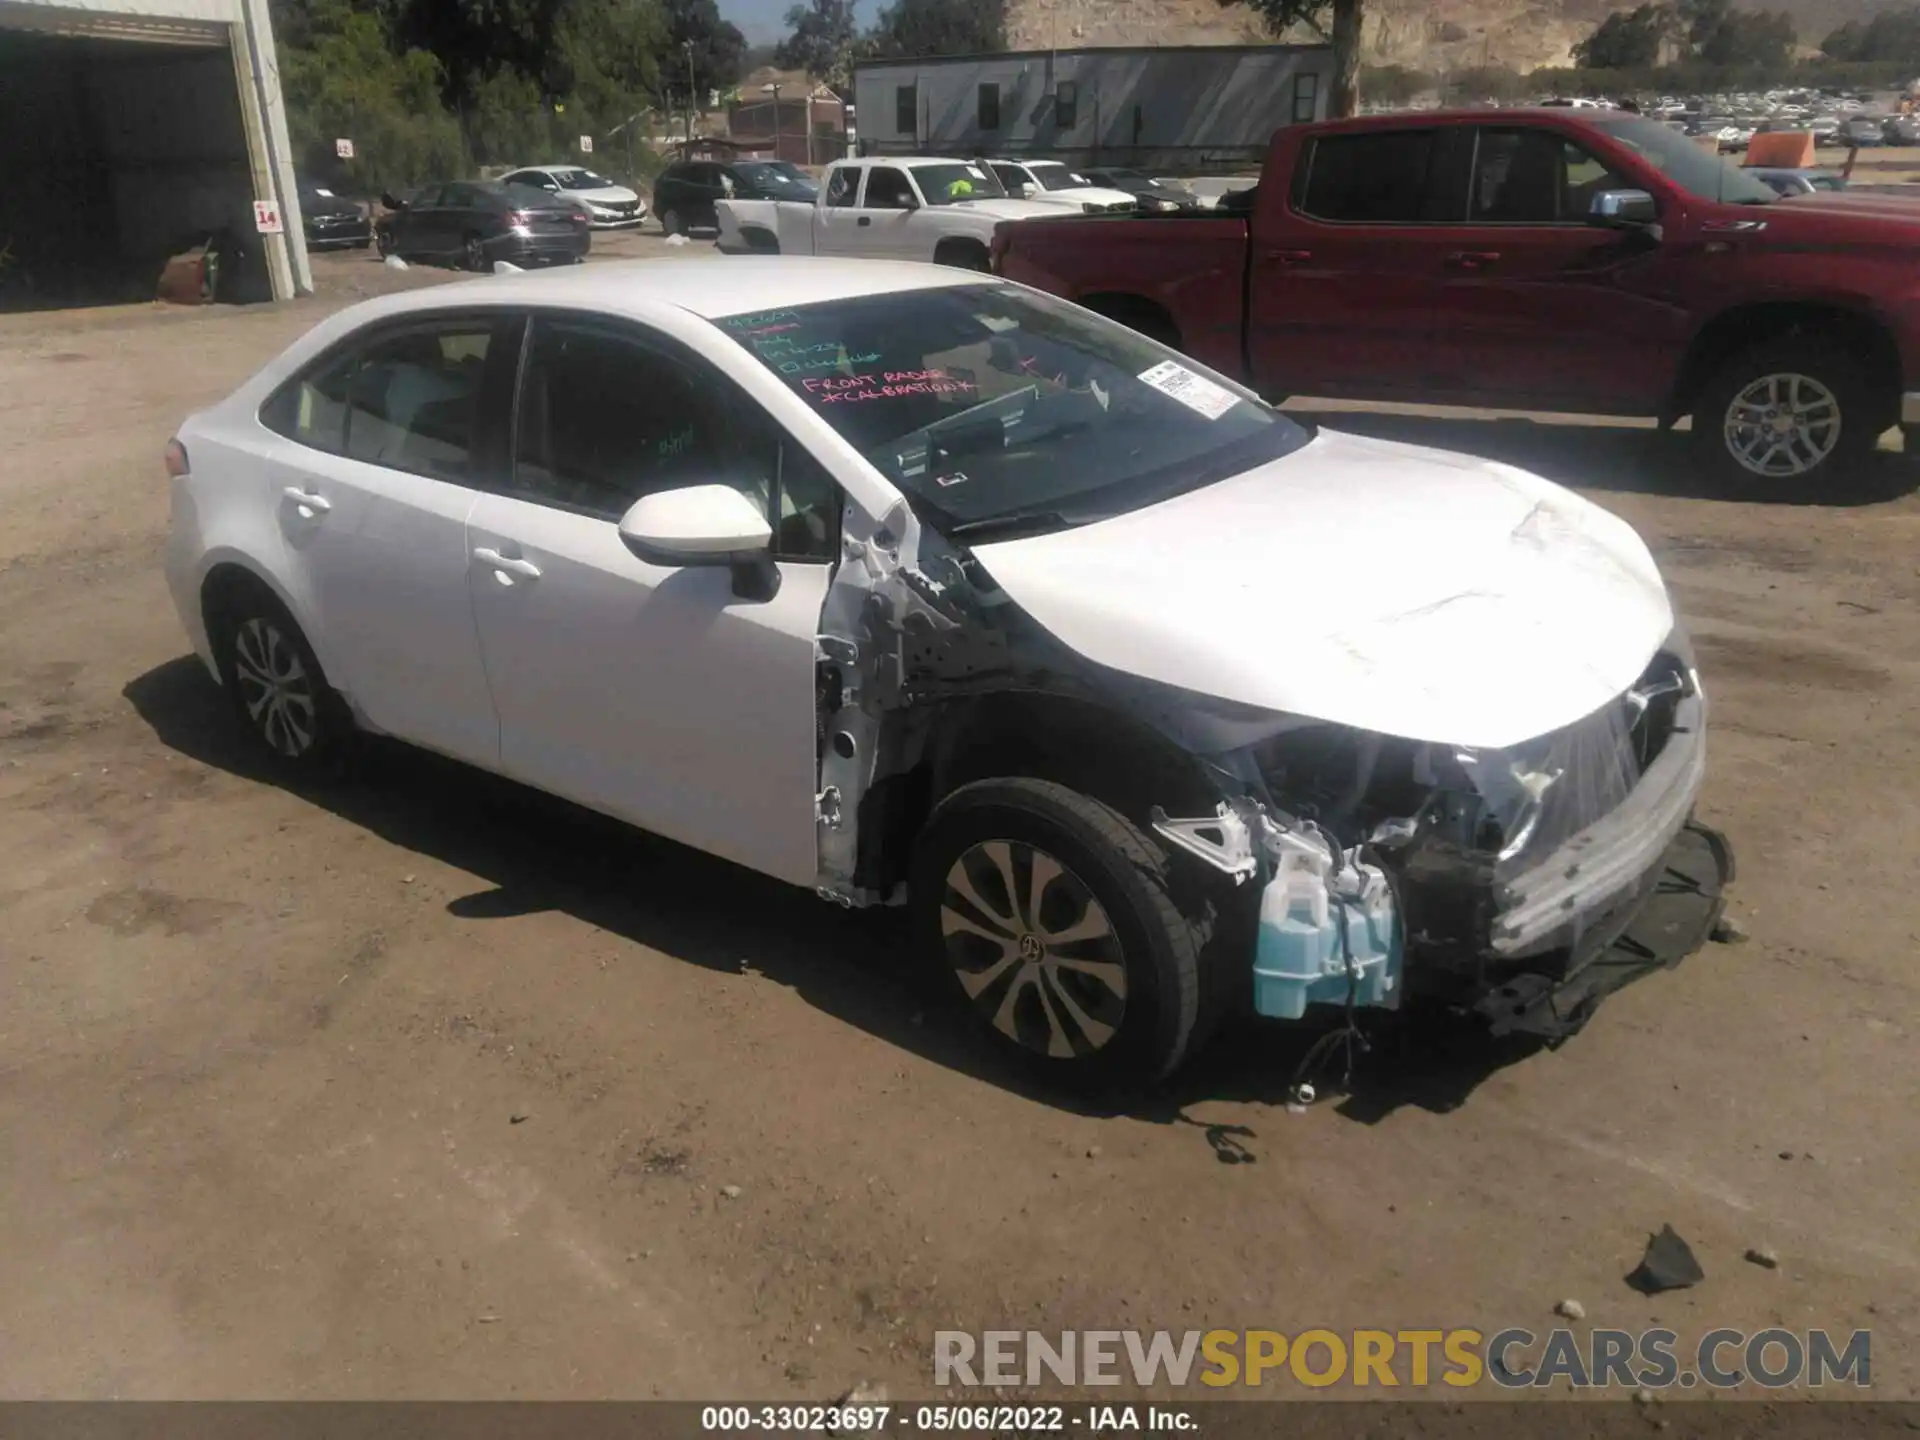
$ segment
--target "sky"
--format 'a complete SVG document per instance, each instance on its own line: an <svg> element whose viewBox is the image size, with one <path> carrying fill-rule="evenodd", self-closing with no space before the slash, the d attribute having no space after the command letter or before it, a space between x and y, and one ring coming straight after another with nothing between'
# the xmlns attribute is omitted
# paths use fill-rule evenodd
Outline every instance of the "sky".
<svg viewBox="0 0 1920 1440"><path fill-rule="evenodd" d="M752 44L772 43L783 37L786 32L784 16L795 0L717 0L721 16L738 26ZM874 7L872 0L862 0L857 9L863 24L870 21Z"/></svg>

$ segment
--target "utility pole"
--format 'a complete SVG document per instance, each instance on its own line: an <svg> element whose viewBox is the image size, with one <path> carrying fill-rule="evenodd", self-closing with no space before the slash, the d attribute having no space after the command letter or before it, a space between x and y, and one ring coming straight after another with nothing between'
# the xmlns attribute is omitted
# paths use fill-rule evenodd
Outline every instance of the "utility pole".
<svg viewBox="0 0 1920 1440"><path fill-rule="evenodd" d="M776 82L764 87L772 94L775 147L774 160L781 160L782 122L780 106L780 84Z"/></svg>
<svg viewBox="0 0 1920 1440"><path fill-rule="evenodd" d="M687 61L689 84L687 132L690 151L695 137L695 120L696 94L693 52L693 41L687 40L682 42Z"/></svg>

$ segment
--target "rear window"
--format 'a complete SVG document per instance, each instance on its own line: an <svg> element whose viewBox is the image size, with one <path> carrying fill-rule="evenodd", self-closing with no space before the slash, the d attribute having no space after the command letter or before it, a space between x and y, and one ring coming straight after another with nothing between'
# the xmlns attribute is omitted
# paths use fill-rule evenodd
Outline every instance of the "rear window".
<svg viewBox="0 0 1920 1440"><path fill-rule="evenodd" d="M1298 208L1306 215L1323 220L1351 223L1416 223L1429 220L1459 220L1464 210L1465 176L1455 177L1449 158L1463 148L1439 129L1417 129L1326 135L1313 140Z"/></svg>
<svg viewBox="0 0 1920 1440"><path fill-rule="evenodd" d="M950 534L979 537L1086 524L1246 470L1304 444L1306 431L1248 393L1204 375L1175 353L1125 328L1047 296L998 284L971 284L857 298L726 318L716 322L913 500L918 510Z"/></svg>

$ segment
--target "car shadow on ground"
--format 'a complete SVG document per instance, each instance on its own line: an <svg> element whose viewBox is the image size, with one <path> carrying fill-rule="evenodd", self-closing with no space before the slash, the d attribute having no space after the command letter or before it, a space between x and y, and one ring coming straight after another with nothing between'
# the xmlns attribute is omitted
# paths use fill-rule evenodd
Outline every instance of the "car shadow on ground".
<svg viewBox="0 0 1920 1440"><path fill-rule="evenodd" d="M1287 414L1334 430L1470 454L1507 463L1577 489L1699 499L1845 507L1882 503L1904 497L1920 485L1920 468L1901 452L1881 450L1872 455L1855 481L1840 493L1816 487L1803 494L1783 483L1755 481L1749 486L1730 486L1711 478L1694 460L1689 433L1662 433L1645 426L1531 420L1519 417L1490 418L1315 407L1309 400L1288 407Z"/></svg>
<svg viewBox="0 0 1920 1440"><path fill-rule="evenodd" d="M291 792L403 849L431 857L485 882L445 905L449 916L473 922L555 910L633 942L713 971L764 975L833 1017L934 1062L1039 1101L1089 1115L1125 1114L1166 1124L1191 1124L1185 1110L1210 1099L1281 1105L1320 1029L1260 1022L1236 1023L1168 1087L1143 1100L1092 1105L1041 1085L991 1052L911 953L900 911L851 912L823 903L815 895L466 765L389 740L364 738L336 778L291 784L255 749L198 659L184 655L131 680L122 693L165 746L204 764ZM1376 1027L1371 1052L1357 1058L1353 1093L1333 1102L1345 1117L1371 1124L1404 1104L1442 1112L1458 1107L1480 1081L1534 1048L1490 1042L1477 1032ZM1323 1094L1336 1090L1342 1059L1336 1052L1314 1075ZM1223 1161L1235 1153L1233 1137L1201 1127Z"/></svg>

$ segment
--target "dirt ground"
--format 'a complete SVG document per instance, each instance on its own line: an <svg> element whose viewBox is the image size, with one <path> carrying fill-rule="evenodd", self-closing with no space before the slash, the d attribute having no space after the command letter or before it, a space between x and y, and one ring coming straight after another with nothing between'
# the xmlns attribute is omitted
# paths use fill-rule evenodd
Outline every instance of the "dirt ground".
<svg viewBox="0 0 1920 1440"><path fill-rule="evenodd" d="M298 794L262 780L181 635L160 575L167 497L160 450L180 417L222 394L322 315L365 293L446 278L350 255L319 258L320 297L246 312L134 308L0 318L0 1058L0 1397L832 1397L863 1379L925 1397L936 1328L1553 1327L1555 1302L1577 1298L1590 1326L1872 1329L1875 1392L1920 1394L1916 994L1916 736L1920 734L1920 506L1904 459L1884 456L1885 498L1855 506L1768 506L1703 497L1672 440L1637 426L1343 414L1332 422L1510 458L1580 487L1649 537L1697 634L1716 711L1704 812L1739 848L1734 911L1752 935L1626 990L1563 1050L1515 1056L1485 1046L1375 1054L1353 1099L1289 1114L1282 1089L1302 1042L1286 1028L1247 1026L1154 1106L1125 1115L1084 1112L1021 1089L913 987L896 929L428 756L380 746L346 785ZM1650 1232L1669 1222L1693 1244L1706 1281L1650 1300L1623 1284ZM598 248L667 262L706 249L631 237ZM1760 1245L1782 1257L1777 1271L1741 1259Z"/></svg>

